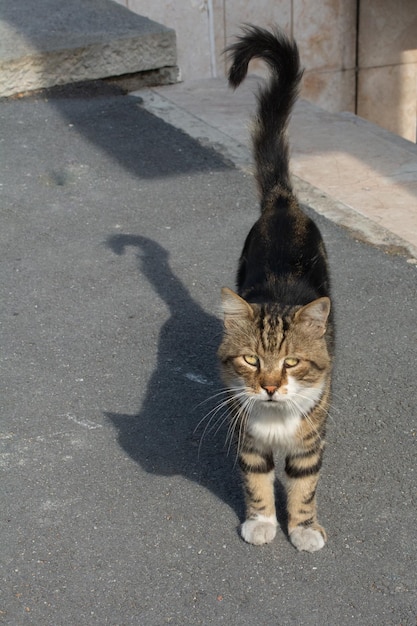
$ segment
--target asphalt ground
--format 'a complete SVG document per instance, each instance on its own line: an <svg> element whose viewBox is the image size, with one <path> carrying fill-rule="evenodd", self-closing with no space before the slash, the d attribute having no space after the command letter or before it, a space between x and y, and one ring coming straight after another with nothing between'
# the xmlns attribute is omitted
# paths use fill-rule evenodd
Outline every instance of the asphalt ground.
<svg viewBox="0 0 417 626"><path fill-rule="evenodd" d="M1 102L1 379L2 504L0 617L5 625L216 625L415 625L417 612L416 575L416 397L415 388L417 296L415 267L400 256L391 256L354 238L346 231L316 214L329 251L337 325L337 356L327 450L318 494L319 516L330 537L323 551L313 554L296 552L282 527L273 543L260 548L243 543L238 534L244 508L234 452L225 445L226 425L214 420L202 438L208 418L194 431L216 402L208 399L220 390L215 353L221 331L219 315L220 286L233 286L236 264L245 235L258 214L254 181L211 150L142 109L137 99L115 94L63 94ZM277 482L277 499L282 502L282 486Z"/></svg>

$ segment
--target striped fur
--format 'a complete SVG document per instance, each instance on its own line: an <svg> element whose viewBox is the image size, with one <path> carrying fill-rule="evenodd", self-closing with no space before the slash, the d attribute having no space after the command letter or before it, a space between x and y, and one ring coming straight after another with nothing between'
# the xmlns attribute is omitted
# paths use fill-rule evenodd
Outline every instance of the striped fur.
<svg viewBox="0 0 417 626"><path fill-rule="evenodd" d="M325 248L318 228L300 207L291 187L286 130L290 113L296 97L302 73L296 44L277 30L270 32L249 25L229 51L233 60L228 81L236 88L244 78L251 58L260 57L269 64L271 71L270 83L260 91L253 135L256 176L260 193L261 215L248 234L240 259L237 277L237 293L223 287L224 336L219 349L222 377L228 389L232 428L235 432L246 500L246 518L241 530L244 540L256 544L267 543L274 538L277 526L274 496L274 453L281 450L286 457L288 533L291 541L300 550L316 551L324 545L326 534L316 519L316 490L323 457L327 414L329 406L333 340L329 280Z"/></svg>

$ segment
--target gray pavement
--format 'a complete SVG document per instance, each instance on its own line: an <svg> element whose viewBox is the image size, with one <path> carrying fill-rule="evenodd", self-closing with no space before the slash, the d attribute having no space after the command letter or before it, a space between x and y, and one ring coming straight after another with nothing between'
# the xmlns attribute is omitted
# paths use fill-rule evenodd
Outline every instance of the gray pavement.
<svg viewBox="0 0 417 626"><path fill-rule="evenodd" d="M234 456L224 448L225 426L202 435L204 425L193 431L214 403L207 400L220 388L215 355L221 329L218 312L220 286L233 286L236 263L246 232L258 214L253 178L235 169L218 154L143 110L135 98L96 92L93 97L77 89L74 95L1 102L1 349L2 536L0 617L6 625L220 625L415 625L417 610L416 577L416 408L415 387L417 290L415 266L354 239L348 231L316 214L329 250L338 333L333 410L319 496L320 516L330 540L319 554L297 553L282 531L271 545L258 548L244 543L237 532L244 511Z"/></svg>

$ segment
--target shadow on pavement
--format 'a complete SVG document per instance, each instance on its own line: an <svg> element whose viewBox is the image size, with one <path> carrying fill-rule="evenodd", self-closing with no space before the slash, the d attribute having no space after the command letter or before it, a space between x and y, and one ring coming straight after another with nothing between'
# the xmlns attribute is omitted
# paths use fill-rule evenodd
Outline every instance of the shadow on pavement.
<svg viewBox="0 0 417 626"><path fill-rule="evenodd" d="M150 379L142 406L137 414L105 413L117 429L120 446L147 472L165 476L181 475L204 486L236 510L240 518L243 511L240 483L233 449L228 455L224 445L226 428L221 428L217 434L206 434L201 441L205 423L195 430L201 419L214 405L206 400L222 387L217 375L216 351L221 327L219 320L206 312L191 297L188 291L170 269L167 250L154 241L142 235L114 235L106 242L115 254L122 255L128 246L136 247L139 270L144 274L160 297L169 308L170 316L161 329L159 336L157 366ZM200 384L193 384L192 377L197 370Z"/></svg>
<svg viewBox="0 0 417 626"><path fill-rule="evenodd" d="M209 146L202 148L198 142L182 131L171 126L142 107L142 100L138 97L127 95L118 87L101 81L89 81L45 89L21 100L4 99L4 103L11 102L20 108L41 102L56 110L72 130L79 134L96 151L109 156L116 164L140 179L153 179L209 171L219 171L234 168L233 164ZM40 131L45 124L45 132L49 131L49 121L44 119L40 121Z"/></svg>
<svg viewBox="0 0 417 626"><path fill-rule="evenodd" d="M144 274L160 297L169 307L170 317L161 329L159 337L157 366L150 379L143 404L137 414L104 413L117 429L120 446L147 472L165 476L182 475L210 490L235 510L241 520L244 514L242 493L234 446L228 453L225 445L226 423L217 431L217 420L213 419L213 433L203 434L209 417L196 429L200 421L217 402L206 401L222 387L217 374L216 352L222 327L219 320L208 314L191 297L188 291L170 269L167 251L155 241L143 236L122 234L110 237L107 244L116 255L123 255L128 245L136 248L140 273ZM286 533L285 498L283 486L277 481L276 493L278 508L278 518L282 528ZM198 371L202 385L193 385L184 370ZM225 412L219 411L220 422L226 417Z"/></svg>

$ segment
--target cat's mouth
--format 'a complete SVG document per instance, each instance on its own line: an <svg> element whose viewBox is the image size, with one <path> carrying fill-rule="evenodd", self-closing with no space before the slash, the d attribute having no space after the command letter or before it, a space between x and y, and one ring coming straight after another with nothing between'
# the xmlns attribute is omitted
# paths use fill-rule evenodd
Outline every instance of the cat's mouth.
<svg viewBox="0 0 417 626"><path fill-rule="evenodd" d="M288 398L289 397L282 395L274 393L276 394L273 395L265 398L265 397L260 398L261 402L266 405L277 404L281 404L286 402Z"/></svg>
<svg viewBox="0 0 417 626"><path fill-rule="evenodd" d="M283 392L276 388L268 389L265 388L260 390L258 395L259 399L266 403L274 403L281 402L285 401L288 397L288 393L286 389Z"/></svg>

